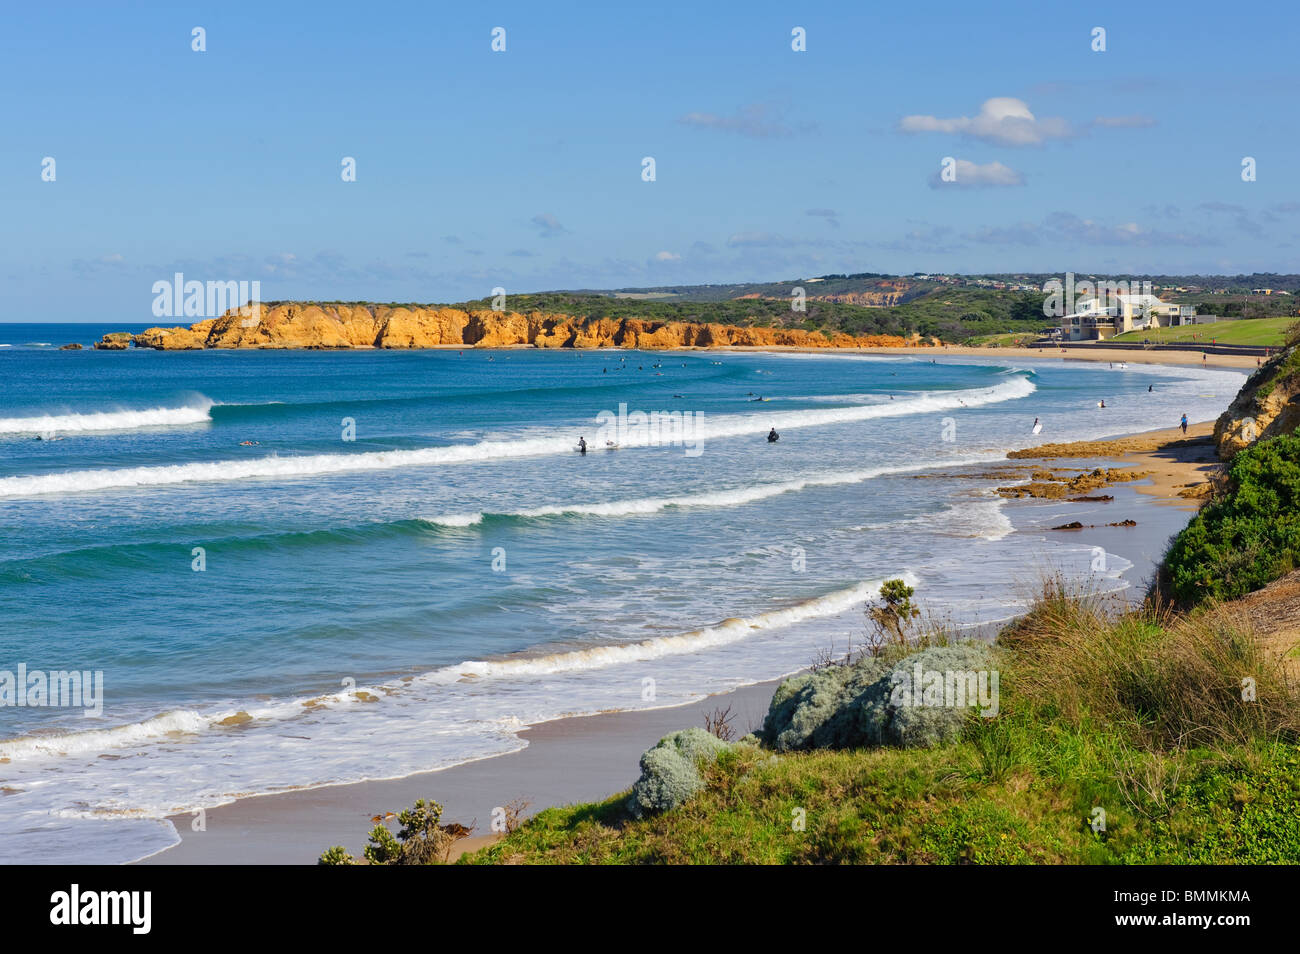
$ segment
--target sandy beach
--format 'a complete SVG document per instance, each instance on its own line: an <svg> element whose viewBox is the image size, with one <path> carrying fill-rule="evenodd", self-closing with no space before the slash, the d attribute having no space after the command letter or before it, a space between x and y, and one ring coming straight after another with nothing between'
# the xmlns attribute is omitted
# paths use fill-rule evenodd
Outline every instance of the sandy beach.
<svg viewBox="0 0 1300 954"><path fill-rule="evenodd" d="M474 827L474 836L459 843L462 852L491 841L492 812L519 798L528 802L528 815L549 806L602 799L629 787L637 776L639 755L667 733L703 722L705 714L730 705L738 736L760 723L777 681L749 686L683 706L568 718L536 725L519 732L524 747L511 753L397 779L369 781L249 797L205 811L200 831L187 813L170 818L182 842L140 862L146 864L311 864L330 845L340 844L359 857L375 816L409 807L417 798L433 798L445 806L444 820ZM1063 512L1091 527L1089 541L1131 560L1129 597L1139 599L1169 541L1198 506L1200 493L1188 490L1205 484L1215 466L1210 423L1193 426L1186 437L1176 428L1076 444L1048 445L1020 456L1065 471L1101 466L1151 471L1149 478L1107 489L1107 502L1070 503L1039 512L1022 530L1050 533ZM1136 520L1136 526L1107 525L1121 517Z"/></svg>
<svg viewBox="0 0 1300 954"><path fill-rule="evenodd" d="M1094 349L1024 348L1009 347L989 348L946 345L935 347L872 348L841 350L884 355L905 354L935 358L940 356L1003 359L1059 359L1067 361L1081 361L1115 363L1121 362L1240 369L1252 369L1257 367L1258 357L1247 355L1207 354L1197 351L1144 351L1100 345Z"/></svg>

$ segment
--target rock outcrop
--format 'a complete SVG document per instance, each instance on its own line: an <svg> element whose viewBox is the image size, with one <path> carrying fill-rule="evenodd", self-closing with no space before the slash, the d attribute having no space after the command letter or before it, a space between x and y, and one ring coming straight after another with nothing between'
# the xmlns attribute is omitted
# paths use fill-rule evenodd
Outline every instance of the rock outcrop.
<svg viewBox="0 0 1300 954"><path fill-rule="evenodd" d="M901 337L880 335L857 337L842 333L827 335L800 329L745 327L703 323L665 322L631 318L582 318L561 314L476 311L439 307L284 302L262 304L259 309L246 306L186 327L154 327L136 336L109 335L95 347L118 348L121 337L130 338L135 346L163 350L190 350L211 348L311 349L473 347L603 348L656 349L732 346L820 348L869 347L899 347L912 343Z"/></svg>
<svg viewBox="0 0 1300 954"><path fill-rule="evenodd" d="M1226 462L1254 441L1296 431L1300 424L1300 353L1294 345L1273 358L1250 377L1229 406L1215 423L1214 437L1220 458Z"/></svg>

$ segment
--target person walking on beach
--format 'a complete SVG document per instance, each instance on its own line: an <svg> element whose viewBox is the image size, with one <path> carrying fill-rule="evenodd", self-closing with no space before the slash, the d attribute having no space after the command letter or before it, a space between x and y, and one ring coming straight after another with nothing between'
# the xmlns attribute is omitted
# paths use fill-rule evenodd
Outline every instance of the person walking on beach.
<svg viewBox="0 0 1300 954"><path fill-rule="evenodd" d="M1181 418L1180 426L1183 434L1186 435L1188 427L1188 419L1186 414L1184 413Z"/></svg>

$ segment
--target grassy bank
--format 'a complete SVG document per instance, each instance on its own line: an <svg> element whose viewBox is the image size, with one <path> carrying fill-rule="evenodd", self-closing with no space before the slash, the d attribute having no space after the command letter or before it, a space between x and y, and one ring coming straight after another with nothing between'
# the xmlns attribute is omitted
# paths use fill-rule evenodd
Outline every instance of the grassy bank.
<svg viewBox="0 0 1300 954"><path fill-rule="evenodd" d="M1211 343L1279 347L1284 344L1287 329L1294 325L1297 320L1294 316L1282 317L1232 320L1210 324L1151 329L1125 333L1108 340L1114 343L1131 344L1149 341L1156 343Z"/></svg>
<svg viewBox="0 0 1300 954"><path fill-rule="evenodd" d="M996 718L972 718L959 741L929 749L883 748L775 753L759 747L732 746L704 770L707 788L680 808L639 819L630 816L625 793L600 803L547 809L495 845L462 859L462 863L1300 863L1300 755L1295 688L1287 686L1281 667L1220 611L1184 618L1149 611L1108 620L1095 599L1067 597L1057 589L1048 591L1028 617L1003 635L1002 702ZM1255 701L1242 701L1241 674L1254 673Z"/></svg>

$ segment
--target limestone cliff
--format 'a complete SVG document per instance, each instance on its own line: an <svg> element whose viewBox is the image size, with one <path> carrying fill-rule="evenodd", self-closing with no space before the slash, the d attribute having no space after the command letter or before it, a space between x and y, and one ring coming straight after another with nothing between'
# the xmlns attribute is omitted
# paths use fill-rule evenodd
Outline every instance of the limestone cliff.
<svg viewBox="0 0 1300 954"><path fill-rule="evenodd" d="M258 315L249 305L187 327L153 327L131 339L135 346L165 350L191 350L209 348L322 349L377 348L401 349L458 346L486 348L520 346L547 348L595 348L612 347L650 349L731 346L823 348L860 347L899 347L912 343L900 337L879 335L856 337L839 332L831 336L799 329L743 327L701 323L651 321L631 318L581 318L562 314L473 311L442 307L282 302L263 304Z"/></svg>
<svg viewBox="0 0 1300 954"><path fill-rule="evenodd" d="M1216 421L1214 436L1220 459L1229 460L1253 441L1293 432L1300 426L1300 350L1293 346L1272 359L1250 377L1224 413Z"/></svg>

